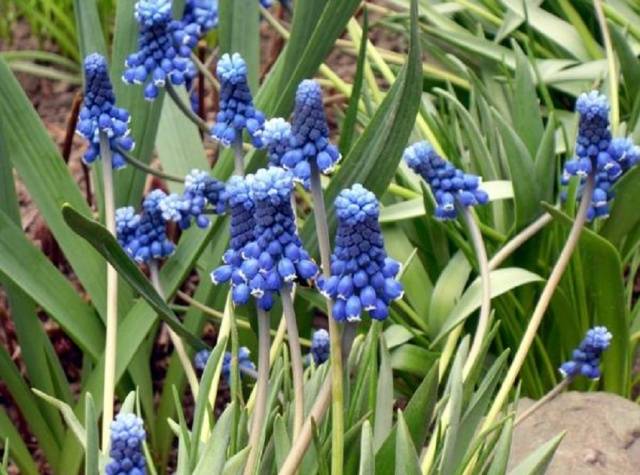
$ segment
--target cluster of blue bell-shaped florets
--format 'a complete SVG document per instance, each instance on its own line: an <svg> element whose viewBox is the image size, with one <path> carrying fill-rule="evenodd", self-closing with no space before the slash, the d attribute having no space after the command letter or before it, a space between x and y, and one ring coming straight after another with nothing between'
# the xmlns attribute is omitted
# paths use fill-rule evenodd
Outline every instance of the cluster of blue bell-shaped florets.
<svg viewBox="0 0 640 475"><path fill-rule="evenodd" d="M250 350L246 347L243 346L238 349L238 366L241 374L244 373L255 373L256 369L255 365L250 358ZM211 350L200 350L194 357L194 367L199 370L204 370L211 353ZM229 381L231 372L231 360L232 356L230 352L225 352L223 357L222 370L222 374L227 381Z"/></svg>
<svg viewBox="0 0 640 475"><path fill-rule="evenodd" d="M337 147L329 141L329 130L325 113L320 85L315 80L304 80L299 85L296 94L291 133L292 135L290 150L281 157L280 165L286 169L291 170L295 178L306 186L311 175L312 164L321 172L326 174L332 171L341 157Z"/></svg>
<svg viewBox="0 0 640 475"><path fill-rule="evenodd" d="M404 152L403 157L408 166L423 178L430 187L436 201L435 217L444 220L457 218L456 204L465 207L486 204L489 200L488 194L480 188L480 177L466 173L458 169L438 155L431 145L426 140L409 146Z"/></svg>
<svg viewBox="0 0 640 475"><path fill-rule="evenodd" d="M291 124L282 118L273 118L265 122L261 136L263 144L267 152L268 159L271 166L283 167L282 160L286 153L291 150L293 137L292 134Z"/></svg>
<svg viewBox="0 0 640 475"><path fill-rule="evenodd" d="M252 95L247 80L247 66L244 60L237 52L232 55L224 54L219 60L217 66L217 76L220 82L220 94L219 111L216 116L216 122L211 130L212 137L227 147L242 140L242 134L245 129L251 139L253 145L257 148L262 148L261 132L263 128L265 119L263 113L254 107Z"/></svg>
<svg viewBox="0 0 640 475"><path fill-rule="evenodd" d="M389 313L388 308L391 302L402 297L404 288L396 278L400 268L399 263L388 257L385 251L382 233L378 222L379 212L379 205L375 195L359 184L341 191L334 203L338 219L338 226L331 264L331 278L318 278L318 286L322 294L334 301L333 316L338 321L360 321L362 311L368 311L371 317L378 320L386 319Z"/></svg>
<svg viewBox="0 0 640 475"><path fill-rule="evenodd" d="M134 142L130 135L129 123L130 115L126 110L115 106L115 97L109 77L108 68L104 57L96 53L87 56L84 61L85 81L86 85L83 103L80 112L76 132L88 140L89 147L85 153L83 159L85 163L92 164L100 155L100 134L104 133L108 139L112 157L112 167L116 169L123 167L126 163L121 151L127 152L133 150Z"/></svg>
<svg viewBox="0 0 640 475"><path fill-rule="evenodd" d="M166 231L166 222L160 204L168 197L162 190L156 189L147 194L143 202L141 214L136 214L132 207L119 208L115 214L117 239L125 251L138 263L147 263L154 259L162 259L172 254L175 248L174 244L168 239Z"/></svg>
<svg viewBox="0 0 640 475"><path fill-rule="evenodd" d="M241 203L231 203L232 192L228 184L227 192L230 198L229 203L232 209L231 247L223 257L224 264L213 271L212 278L215 284L231 280L233 288L232 297L235 304L246 304L251 294L262 309L269 310L273 304L273 294L278 293L298 279L305 280L313 278L318 272L317 266L303 247L298 236L291 201L293 178L290 173L279 167L273 167L266 169L261 169L254 175L250 175L245 178L245 190L241 195ZM234 220L234 208L242 207L237 213L241 219ZM246 208L252 209L247 213ZM242 179L236 178L236 182Z"/></svg>
<svg viewBox="0 0 640 475"><path fill-rule="evenodd" d="M198 30L198 38L204 35L209 31L218 26L218 0L185 0L184 14L182 20L183 24L188 25L194 25ZM197 39L190 38L189 46L194 47Z"/></svg>
<svg viewBox="0 0 640 475"><path fill-rule="evenodd" d="M583 375L591 379L598 379L601 374L599 366L602 353L609 347L612 339L612 334L603 326L598 326L589 330L578 348L573 351L572 355L572 359L562 364L559 370L565 378L572 378L579 375Z"/></svg>
<svg viewBox="0 0 640 475"><path fill-rule="evenodd" d="M577 199L581 198L584 184L588 175L595 174L595 185L591 202L587 216L588 220L607 217L609 213L609 203L614 196L611 187L628 169L637 164L640 159L640 149L628 138L612 138L610 129L609 114L610 107L606 97L596 91L580 94L576 104L576 110L579 115L579 123L574 158L566 162L562 179L562 185L568 184L571 176L580 176L581 184ZM561 196L566 200L566 192Z"/></svg>
<svg viewBox="0 0 640 475"><path fill-rule="evenodd" d="M210 223L207 212L219 214L223 213L225 209L225 187L224 183L210 176L206 171L194 169L185 178L185 185L183 194L173 193L160 202L160 207L166 220L178 223L181 229L187 229L191 224L194 219L197 226L205 229Z"/></svg>
<svg viewBox="0 0 640 475"><path fill-rule="evenodd" d="M146 437L142 419L131 413L119 413L116 418L111 424L111 431L110 460L106 466L105 470L107 475L142 475L146 474L146 468L145 459L143 451L143 444Z"/></svg>
<svg viewBox="0 0 640 475"><path fill-rule="evenodd" d="M135 17L139 25L138 51L129 55L126 61L123 79L127 84L146 84L144 91L144 97L148 100L154 100L158 95L159 89L165 87L168 81L174 85L182 85L196 75L195 67L191 60L191 49L200 34L199 26L195 23L186 23L172 19L172 6L170 0L139 0L135 5Z"/></svg>
<svg viewBox="0 0 640 475"><path fill-rule="evenodd" d="M330 355L330 342L329 333L324 329L319 329L313 332L311 343L310 355L315 365L319 365L327 361Z"/></svg>

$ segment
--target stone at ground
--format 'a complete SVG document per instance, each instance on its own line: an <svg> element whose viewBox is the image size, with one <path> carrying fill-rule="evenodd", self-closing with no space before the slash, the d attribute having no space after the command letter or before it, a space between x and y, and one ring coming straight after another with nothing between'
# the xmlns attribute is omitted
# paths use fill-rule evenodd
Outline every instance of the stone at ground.
<svg viewBox="0 0 640 475"><path fill-rule="evenodd" d="M640 473L640 406L617 395L602 392L594 393L584 393L571 391L563 393L553 400L540 408L517 426L514 432L509 464L509 468L513 468L539 446L563 431L567 431L546 473L550 475L636 475ZM519 413L534 402L529 399L522 399L517 407Z"/></svg>

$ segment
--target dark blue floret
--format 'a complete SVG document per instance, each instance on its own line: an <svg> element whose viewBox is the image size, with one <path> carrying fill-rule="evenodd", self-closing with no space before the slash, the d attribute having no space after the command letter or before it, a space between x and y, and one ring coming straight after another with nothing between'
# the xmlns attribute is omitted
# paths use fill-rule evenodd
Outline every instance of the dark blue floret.
<svg viewBox="0 0 640 475"><path fill-rule="evenodd" d="M173 193L160 202L160 206L164 219L178 223L181 229L187 229L191 224L194 219L198 227L205 228L211 223L206 213L210 211L219 214L223 213L225 208L225 184L212 177L205 171L194 169L185 178L185 186L183 195Z"/></svg>
<svg viewBox="0 0 640 475"><path fill-rule="evenodd" d="M134 142L130 135L129 123L130 115L126 110L115 106L115 97L109 77L106 61L101 55L94 53L86 57L84 61L85 80L86 84L83 103L79 116L76 132L88 140L89 146L83 157L84 163L91 164L100 157L100 132L106 134L112 154L112 167L116 169L124 167L126 163L120 151L130 152L134 147Z"/></svg>
<svg viewBox="0 0 640 475"><path fill-rule="evenodd" d="M190 58L193 45L200 35L199 26L195 23L186 24L172 19L171 0L139 0L135 5L135 16L140 28L138 40L138 51L127 57L123 79L127 84L144 84L144 97L148 100L154 100L158 95L159 89L164 87L168 80L175 86L183 85L195 76L196 70Z"/></svg>
<svg viewBox="0 0 640 475"><path fill-rule="evenodd" d="M283 165L282 160L285 154L291 150L293 137L292 134L291 126L288 122L281 118L274 118L265 122L264 129L261 135L263 143L266 149L270 165L282 167Z"/></svg>
<svg viewBox="0 0 640 475"><path fill-rule="evenodd" d="M311 345L310 354L315 364L319 365L323 363L329 359L330 351L330 342L329 335L327 331L323 329L315 330L312 337Z"/></svg>
<svg viewBox="0 0 640 475"><path fill-rule="evenodd" d="M321 87L315 80L304 80L299 85L296 94L292 125L292 133L293 137L291 150L282 157L281 166L291 171L297 180L306 185L311 174L311 163L317 166L319 171L326 174L332 171L341 157L337 147L329 142L329 130L324 109Z"/></svg>
<svg viewBox="0 0 640 475"><path fill-rule="evenodd" d="M429 185L436 201L435 217L442 220L455 219L457 215L456 204L465 207L486 204L489 200L486 192L480 188L480 177L466 173L456 168L452 164L441 158L429 143L424 141L413 144L405 150L403 157L408 166L423 178Z"/></svg>
<svg viewBox="0 0 640 475"><path fill-rule="evenodd" d="M217 27L218 25L218 0L186 0L184 14L182 19L183 25L195 25L198 30L198 38L204 35L209 31Z"/></svg>
<svg viewBox="0 0 640 475"><path fill-rule="evenodd" d="M242 140L242 132L246 130L256 148L262 148L261 133L265 119L263 114L254 107L252 95L247 80L247 67L245 61L237 52L232 55L224 54L217 63L217 75L220 82L220 108L216 118L216 122L211 130L212 137L227 147L234 143Z"/></svg>
<svg viewBox="0 0 640 475"><path fill-rule="evenodd" d="M599 368L601 355L610 345L612 338L611 333L603 325L589 330L578 348L573 351L572 355L572 359L562 364L559 370L565 378L572 378L579 375L583 375L591 379L599 379L601 373Z"/></svg>
<svg viewBox="0 0 640 475"><path fill-rule="evenodd" d="M143 452L143 443L146 436L143 425L143 421L133 413L120 413L111 424L111 433L110 460L106 467L106 475L142 475L146 474L146 469L145 460Z"/></svg>
<svg viewBox="0 0 640 475"><path fill-rule="evenodd" d="M566 162L562 179L562 184L567 185L572 176L579 176L581 184L577 197L581 198L584 185L587 176L593 173L595 177L595 184L592 201L587 216L588 221L598 218L606 218L609 214L609 203L615 197L611 189L613 185L625 172L638 163L640 159L640 149L628 138L611 138L609 115L610 106L606 97L596 91L580 94L576 104L576 110L579 114L579 123L574 158ZM566 199L566 193L563 193L562 199Z"/></svg>
<svg viewBox="0 0 640 475"><path fill-rule="evenodd" d="M331 263L331 277L327 279L319 278L318 285L320 291L334 302L333 313L334 318L339 321L360 321L362 311L368 311L372 318L382 320L388 317L390 303L402 297L404 288L396 278L400 268L399 263L388 257L384 249L383 238L378 221L379 213L379 205L375 195L358 183L354 186L341 192L335 201L335 207L338 219L338 226L334 250Z"/></svg>
<svg viewBox="0 0 640 475"><path fill-rule="evenodd" d="M159 204L168 196L161 190L157 189L149 193L145 198L142 212L136 215L132 207L127 207L116 210L116 228L118 241L128 254L138 263L147 263L153 259L162 259L172 254L175 248L174 244L168 240L166 232L166 222Z"/></svg>
<svg viewBox="0 0 640 475"><path fill-rule="evenodd" d="M238 365L241 375L243 371L255 372L256 370L255 364L250 360L250 350L246 347L240 347L238 351ZM211 353L210 350L201 350L194 356L194 367L199 370L204 370ZM229 381L231 372L231 352L225 352L222 365L222 374L227 381Z"/></svg>

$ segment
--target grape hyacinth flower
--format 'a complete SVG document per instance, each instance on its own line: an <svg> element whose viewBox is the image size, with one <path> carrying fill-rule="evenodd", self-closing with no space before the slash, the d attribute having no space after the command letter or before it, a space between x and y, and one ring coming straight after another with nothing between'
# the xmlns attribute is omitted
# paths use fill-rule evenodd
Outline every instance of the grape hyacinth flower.
<svg viewBox="0 0 640 475"><path fill-rule="evenodd" d="M129 55L126 61L123 77L124 82L130 84L146 84L144 88L144 98L151 101L158 97L159 89L165 87L167 81L176 86L182 85L195 76L196 71L191 59L191 48L199 36L199 26L195 23L184 23L172 19L172 6L170 0L139 0L135 5L134 14L140 28L138 40L138 51Z"/></svg>
<svg viewBox="0 0 640 475"><path fill-rule="evenodd" d="M562 364L559 370L565 378L572 378L578 375L583 375L591 379L599 379L601 373L599 368L601 355L610 345L612 338L612 334L603 326L598 326L589 330L578 348L573 351L571 360Z"/></svg>
<svg viewBox="0 0 640 475"><path fill-rule="evenodd" d="M147 263L154 259L162 259L172 254L175 248L174 244L168 240L166 232L166 221L163 217L160 203L168 196L161 190L157 189L150 192L143 201L143 212L137 216L132 207L119 208L116 212L116 228L118 241L128 254L138 263Z"/></svg>
<svg viewBox="0 0 640 475"><path fill-rule="evenodd" d="M242 133L245 129L250 137L253 145L257 148L262 148L261 133L265 119L263 113L254 107L252 95L247 80L247 67L245 61L237 52L232 55L224 54L219 60L217 66L217 76L220 82L220 109L216 117L216 122L211 130L212 137L227 147L242 140Z"/></svg>
<svg viewBox="0 0 640 475"><path fill-rule="evenodd" d="M590 222L595 218L606 218L609 213L609 202L615 197L611 189L614 183L630 168L640 162L640 147L634 145L629 138L612 138L610 129L609 116L610 107L607 98L596 91L580 94L576 104L576 110L580 115L574 158L566 162L562 179L562 184L567 185L572 176L578 176L580 180L580 186L577 199L581 198L587 175L595 174L595 184L591 204L587 213L587 218ZM566 192L561 196L566 200Z"/></svg>
<svg viewBox="0 0 640 475"><path fill-rule="evenodd" d="M218 26L218 0L186 0L185 5L184 14L182 19L183 25L195 25L198 31L198 37L202 37L209 31ZM197 38L189 44L193 48L197 42Z"/></svg>
<svg viewBox="0 0 640 475"><path fill-rule="evenodd" d="M292 141L292 133L291 124L282 118L274 118L265 122L264 129L261 135L263 143L267 151L270 166L283 166L282 160L285 154L291 149Z"/></svg>
<svg viewBox="0 0 640 475"><path fill-rule="evenodd" d="M321 293L334 302L333 315L337 321L360 321L362 311L368 311L372 319L383 320L390 314L388 308L391 302L401 298L403 294L403 288L396 278L400 268L399 263L388 257L385 251L382 233L378 222L379 212L379 204L374 194L358 183L349 188L341 191L335 201L338 224L334 251L331 261L331 275L328 279L320 278L317 283Z"/></svg>
<svg viewBox="0 0 640 475"><path fill-rule="evenodd" d="M205 212L211 211L217 214L223 213L225 208L224 201L225 188L223 183L210 176L206 171L194 169L185 177L185 186L183 195L174 193L162 200L159 204L164 219L178 223L181 229L186 229L190 226L193 218L199 228L206 228L211 223ZM211 205L211 209L206 208Z"/></svg>
<svg viewBox="0 0 640 475"><path fill-rule="evenodd" d="M282 157L281 164L285 169L291 170L296 179L307 186L311 173L311 165L316 166L321 173L326 174L331 172L341 157L337 147L329 142L329 130L323 105L322 92L319 84L313 80L304 80L299 85L296 94L292 125L292 149Z"/></svg>
<svg viewBox="0 0 640 475"><path fill-rule="evenodd" d="M100 157L100 132L107 136L112 154L112 168L117 169L124 167L126 163L121 151L127 152L133 150L134 142L130 135L129 123L130 115L126 110L115 106L115 97L109 77L107 64L105 58L99 54L93 53L86 57L84 61L84 66L86 85L82 107L80 111L76 132L88 140L89 146L83 157L83 161L89 165Z"/></svg>
<svg viewBox="0 0 640 475"><path fill-rule="evenodd" d="M465 173L458 169L438 155L431 145L426 140L409 146L403 154L403 158L409 167L423 178L429 185L436 201L435 217L442 220L453 219L457 218L456 204L466 207L481 204L485 204L489 201L488 194L480 188L481 178L475 175Z"/></svg>
<svg viewBox="0 0 640 475"><path fill-rule="evenodd" d="M145 460L143 452L143 443L146 436L142 420L133 413L119 413L115 420L111 424L111 435L110 460L106 467L106 475L144 475L146 472Z"/></svg>
<svg viewBox="0 0 640 475"><path fill-rule="evenodd" d="M246 347L239 347L238 354L238 364L241 374L243 370L251 372L255 372L256 370L255 364L250 360L250 350ZM201 371L205 368L211 353L211 350L200 350L194 357L194 367ZM231 352L225 352L222 365L222 373L225 379L229 382L231 371Z"/></svg>
<svg viewBox="0 0 640 475"><path fill-rule="evenodd" d="M327 361L330 355L330 344L329 333L324 329L317 329L312 336L310 354L315 364L319 365Z"/></svg>

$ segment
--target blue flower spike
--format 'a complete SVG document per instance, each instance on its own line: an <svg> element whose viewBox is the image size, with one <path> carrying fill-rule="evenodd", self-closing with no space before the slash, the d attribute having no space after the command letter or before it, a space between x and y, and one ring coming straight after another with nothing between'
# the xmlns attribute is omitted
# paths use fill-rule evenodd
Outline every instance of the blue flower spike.
<svg viewBox="0 0 640 475"><path fill-rule="evenodd" d="M152 101L158 96L160 90L169 82L177 87L183 85L194 77L196 73L195 67L191 60L191 50L200 34L199 27L196 23L184 23L172 19L172 6L170 0L139 0L135 5L134 15L139 25L138 50L127 57L123 79L124 83L144 85L144 95L145 99Z"/></svg>
<svg viewBox="0 0 640 475"><path fill-rule="evenodd" d="M216 117L216 121L211 130L212 137L224 146L229 147L242 139L242 132L246 130L255 148L263 148L261 134L265 120L263 113L254 107L252 95L247 81L247 66L244 60L237 52L232 55L224 54L219 60L217 66L217 76L220 82L220 98L219 111Z"/></svg>
<svg viewBox="0 0 640 475"><path fill-rule="evenodd" d="M312 336L310 354L315 364L319 365L325 362L329 359L330 353L330 341L328 332L324 329L319 329L314 332Z"/></svg>
<svg viewBox="0 0 640 475"><path fill-rule="evenodd" d="M291 124L282 118L274 118L265 122L264 129L261 136L264 145L267 151L270 166L283 166L282 160L286 153L290 151L292 147L292 140L293 140Z"/></svg>
<svg viewBox="0 0 640 475"><path fill-rule="evenodd" d="M146 470L145 460L143 452L143 443L146 437L142 419L131 413L119 413L116 418L111 424L111 435L110 460L106 467L106 475L146 475Z"/></svg>
<svg viewBox="0 0 640 475"><path fill-rule="evenodd" d="M359 321L364 310L374 319L381 320L388 318L390 302L400 299L403 294L403 288L397 278L400 268L399 263L388 257L385 251L383 238L378 221L379 215L379 204L374 194L358 183L349 188L341 191L335 201L335 207L338 219L338 226L335 243L335 247L331 262L331 275L328 279L318 278L318 286L322 294L334 302L333 315L337 321Z"/></svg>
<svg viewBox="0 0 640 475"><path fill-rule="evenodd" d="M112 166L115 170L123 167L127 164L120 151L128 152L134 149L134 142L130 135L129 123L130 115L126 110L115 106L115 97L109 77L107 64L105 58L96 52L87 56L84 61L84 66L86 85L82 107L80 111L76 132L88 141L89 147L83 157L83 161L90 166L100 155L100 133L106 133L112 154Z"/></svg>
<svg viewBox="0 0 640 475"><path fill-rule="evenodd" d="M478 176L464 173L438 155L431 145L426 140L409 146L404 152L403 157L408 166L425 180L430 187L436 201L435 218L443 220L455 219L457 217L456 204L464 207L487 204L489 200L488 194L480 188L481 180Z"/></svg>
<svg viewBox="0 0 640 475"><path fill-rule="evenodd" d="M210 221L206 214L210 211L220 215L225 209L225 185L202 170L194 169L185 177L185 186L183 195L173 193L162 200L159 205L165 220L178 223L181 229L188 229L194 220L197 226L204 229L209 226Z"/></svg>
<svg viewBox="0 0 640 475"><path fill-rule="evenodd" d="M197 36L201 37L211 30L218 26L218 0L186 0L185 5L184 13L182 21L185 26L189 24L189 30L193 29L197 29ZM194 42L189 44L193 47L197 41L197 37Z"/></svg>
<svg viewBox="0 0 640 475"><path fill-rule="evenodd" d="M335 167L341 157L337 147L329 141L329 129L324 109L321 86L315 80L304 80L299 85L296 94L292 125L292 149L282 158L281 165L285 168L292 171L296 179L307 186L311 171L311 164L316 165L319 171L324 174L330 173Z"/></svg>
<svg viewBox="0 0 640 475"><path fill-rule="evenodd" d="M640 159L640 148L627 138L612 138L610 128L609 116L610 106L606 97L596 91L580 94L576 103L576 110L579 115L578 133L576 138L575 157L565 163L562 184L566 186L573 175L580 178L580 187L578 193L578 199L582 198L582 194L587 175L595 174L595 185L592 200L586 217L589 221L599 218L606 218L609 214L610 201L615 197L611 187L624 173L637 164ZM566 193L563 193L563 199L566 199Z"/></svg>
<svg viewBox="0 0 640 475"><path fill-rule="evenodd" d="M599 379L601 375L599 366L602 353L609 347L612 339L612 334L603 326L598 326L589 330L577 349L573 351L571 360L562 364L559 370L565 378L572 378L579 375L582 375L590 379Z"/></svg>
<svg viewBox="0 0 640 475"><path fill-rule="evenodd" d="M250 350L246 347L240 347L238 351L238 366L242 375L243 372L256 372L256 367L250 358ZM199 370L203 371L211 354L210 350L200 350L194 357L194 367ZM231 369L231 353L226 351L223 357L222 373L227 383L230 379Z"/></svg>
<svg viewBox="0 0 640 475"><path fill-rule="evenodd" d="M132 207L120 208L115 212L117 239L125 251L138 263L148 263L153 259L164 259L173 253L175 246L168 238L166 232L166 222L160 205L167 196L162 190L157 189L152 191L144 198L142 213L136 214Z"/></svg>

